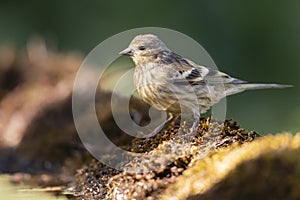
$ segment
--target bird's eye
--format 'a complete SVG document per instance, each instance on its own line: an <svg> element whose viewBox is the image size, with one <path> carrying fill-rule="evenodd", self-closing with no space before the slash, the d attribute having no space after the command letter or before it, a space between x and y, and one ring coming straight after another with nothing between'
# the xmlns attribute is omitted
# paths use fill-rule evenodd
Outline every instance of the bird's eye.
<svg viewBox="0 0 300 200"><path fill-rule="evenodd" d="M145 50L147 48L144 46L139 46L138 49L141 50Z"/></svg>

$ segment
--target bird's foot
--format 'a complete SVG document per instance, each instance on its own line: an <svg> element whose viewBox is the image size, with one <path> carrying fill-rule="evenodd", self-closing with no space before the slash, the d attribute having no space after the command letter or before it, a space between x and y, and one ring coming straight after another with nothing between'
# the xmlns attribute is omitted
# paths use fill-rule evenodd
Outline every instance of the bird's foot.
<svg viewBox="0 0 300 200"><path fill-rule="evenodd" d="M168 123L173 119L173 115L171 114L169 114L169 118L162 123L154 129L151 133L147 134L144 138L150 138L154 136L160 132L164 127L167 123Z"/></svg>
<svg viewBox="0 0 300 200"><path fill-rule="evenodd" d="M197 133L199 125L198 126L198 122L194 122L192 126L189 128L187 127L190 127L185 125L187 124L182 125L179 129L177 135L177 137L186 142L192 142L194 139Z"/></svg>

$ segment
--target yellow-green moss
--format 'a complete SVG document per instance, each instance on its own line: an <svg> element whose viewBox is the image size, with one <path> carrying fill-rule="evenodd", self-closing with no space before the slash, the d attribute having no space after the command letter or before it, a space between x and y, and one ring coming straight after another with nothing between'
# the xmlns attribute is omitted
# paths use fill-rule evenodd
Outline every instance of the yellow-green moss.
<svg viewBox="0 0 300 200"><path fill-rule="evenodd" d="M300 193L299 187L300 183L300 133L295 136L286 133L284 134L266 136L247 144L237 147L232 147L227 151L221 151L197 161L188 169L183 172L182 176L178 177L177 181L172 185L161 195L161 199L170 200L197 199L242 199L254 197L257 199L279 199L285 197L284 199L300 199ZM289 188L284 191L279 188ZM236 183L243 183L239 185Z"/></svg>

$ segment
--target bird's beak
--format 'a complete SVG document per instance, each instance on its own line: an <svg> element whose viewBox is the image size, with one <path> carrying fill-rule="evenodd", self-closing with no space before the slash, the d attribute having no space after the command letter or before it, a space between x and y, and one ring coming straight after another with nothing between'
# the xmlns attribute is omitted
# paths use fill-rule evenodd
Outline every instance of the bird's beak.
<svg viewBox="0 0 300 200"><path fill-rule="evenodd" d="M119 52L119 55L129 56L133 56L133 50L128 47L129 48L124 49L123 51Z"/></svg>

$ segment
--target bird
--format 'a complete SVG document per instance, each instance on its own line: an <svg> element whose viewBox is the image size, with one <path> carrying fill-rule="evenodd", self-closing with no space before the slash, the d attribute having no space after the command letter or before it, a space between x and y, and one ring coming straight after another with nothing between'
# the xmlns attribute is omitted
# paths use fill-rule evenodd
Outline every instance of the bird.
<svg viewBox="0 0 300 200"><path fill-rule="evenodd" d="M169 118L151 133L150 137L156 134L164 125L175 117L185 115L185 119L188 119L192 123L190 130L191 134L197 130L200 117L200 114L207 112L212 106L220 101L224 97L249 90L276 88L284 88L291 87L291 85L252 83L232 77L226 73L198 64L175 53L167 47L167 45L154 34L142 34L134 37L127 48L120 52L119 55L129 56L135 65L133 80L138 93L142 100L159 110L165 111L169 114Z"/></svg>

